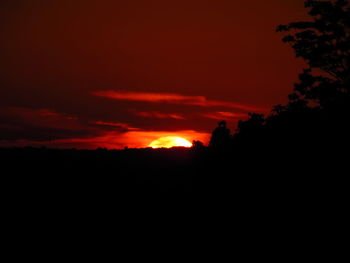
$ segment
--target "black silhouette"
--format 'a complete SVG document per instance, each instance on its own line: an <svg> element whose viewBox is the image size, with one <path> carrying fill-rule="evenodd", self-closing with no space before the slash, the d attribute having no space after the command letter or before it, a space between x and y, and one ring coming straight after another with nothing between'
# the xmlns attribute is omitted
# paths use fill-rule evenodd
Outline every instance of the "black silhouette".
<svg viewBox="0 0 350 263"><path fill-rule="evenodd" d="M296 154L303 154L306 148L323 155L327 156L338 144L349 145L349 128L350 98L349 94L350 60L350 11L349 2L344 0L330 1L317 1L309 0L305 2L305 7L309 8L309 14L313 19L306 22L297 22L277 27L277 32L288 32L289 34L283 38L284 42L289 43L295 51L297 57L304 58L308 65L299 76L300 81L295 86L294 92L289 95L289 104L275 106L270 115L265 118L252 114L249 120L240 122L237 133L234 137L238 146L243 140L248 144L259 144L268 147L277 148L281 151L292 151Z"/></svg>
<svg viewBox="0 0 350 263"><path fill-rule="evenodd" d="M212 132L212 136L210 142L210 147L219 148L224 148L228 146L230 141L230 131L226 126L226 121L222 121L218 123L218 127Z"/></svg>
<svg viewBox="0 0 350 263"><path fill-rule="evenodd" d="M198 151L203 150L205 147L204 143L200 141L196 140L195 139L192 143L192 149Z"/></svg>
<svg viewBox="0 0 350 263"><path fill-rule="evenodd" d="M290 44L295 51L297 57L302 57L307 62L308 66L300 76L300 81L296 86L294 92L290 97L291 101L302 100L308 103L315 102L323 109L331 111L335 108L338 103L344 104L344 98L348 96L349 92L350 62L350 41L350 13L349 4L347 0L327 1L315 1L309 0L305 2L305 6L310 8L309 14L313 19L312 21L291 23L288 25L281 25L276 30L280 32L289 32L290 34L284 37L283 41Z"/></svg>

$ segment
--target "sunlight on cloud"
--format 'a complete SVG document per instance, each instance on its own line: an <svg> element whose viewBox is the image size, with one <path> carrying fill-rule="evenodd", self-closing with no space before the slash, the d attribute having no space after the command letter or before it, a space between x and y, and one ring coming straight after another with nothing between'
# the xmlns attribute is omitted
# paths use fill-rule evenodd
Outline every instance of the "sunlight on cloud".
<svg viewBox="0 0 350 263"><path fill-rule="evenodd" d="M187 119L185 117L179 114L171 113L170 114L168 113L150 112L136 112L135 114L138 116L142 117L151 118L168 119L172 119L183 120Z"/></svg>
<svg viewBox="0 0 350 263"><path fill-rule="evenodd" d="M248 117L248 114L244 113L225 112L224 112L213 112L211 113L207 113L200 115L206 118L218 120L231 119L242 119Z"/></svg>
<svg viewBox="0 0 350 263"><path fill-rule="evenodd" d="M107 90L105 91L96 91L92 92L92 95L102 97L118 100L135 101L155 103L165 103L178 104L191 105L205 107L221 107L238 109L248 111L263 112L268 110L265 108L257 107L238 103L222 101L214 100L210 100L203 96L188 96L179 94L171 93L160 93L138 92L134 92L111 90Z"/></svg>

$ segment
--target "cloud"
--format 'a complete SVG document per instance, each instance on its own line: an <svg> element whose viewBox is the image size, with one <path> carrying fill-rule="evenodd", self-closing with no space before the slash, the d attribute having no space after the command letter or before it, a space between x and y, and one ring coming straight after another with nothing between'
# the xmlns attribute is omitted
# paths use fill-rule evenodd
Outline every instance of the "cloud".
<svg viewBox="0 0 350 263"><path fill-rule="evenodd" d="M210 112L212 113L207 113L201 114L201 116L206 118L218 120L233 119L239 119L246 118L248 115L246 113L242 113L226 112Z"/></svg>
<svg viewBox="0 0 350 263"><path fill-rule="evenodd" d="M67 138L79 136L86 136L90 134L94 134L92 129L79 122L77 118L63 113L59 113L49 109L33 109L21 107L0 107L0 136L1 140L32 140L43 141L53 139Z"/></svg>
<svg viewBox="0 0 350 263"><path fill-rule="evenodd" d="M149 118L167 119L172 119L183 120L187 119L185 117L179 114L171 113L162 113L156 112L152 111L154 112L137 112L135 113L137 116Z"/></svg>
<svg viewBox="0 0 350 263"><path fill-rule="evenodd" d="M124 129L128 131L133 130L139 130L139 128L137 128L133 127L126 123L116 122L97 121L95 122L93 122L93 124L103 126L113 127L120 128Z"/></svg>
<svg viewBox="0 0 350 263"><path fill-rule="evenodd" d="M119 91L113 90L107 90L105 91L93 91L91 95L102 97L118 100L135 101L155 103L162 103L179 104L199 106L206 107L221 107L238 109L250 112L263 112L269 109L258 107L252 106L244 104L222 101L214 100L210 100L203 96L189 96L173 93L160 93L138 92Z"/></svg>
<svg viewBox="0 0 350 263"><path fill-rule="evenodd" d="M48 109L34 109L22 107L0 107L0 118L5 118L15 120L20 119L25 122L29 122L31 123L35 122L39 124L44 124L48 122L52 122L58 125L62 122L67 121L74 121L78 119L73 116L67 114L55 112L54 110Z"/></svg>

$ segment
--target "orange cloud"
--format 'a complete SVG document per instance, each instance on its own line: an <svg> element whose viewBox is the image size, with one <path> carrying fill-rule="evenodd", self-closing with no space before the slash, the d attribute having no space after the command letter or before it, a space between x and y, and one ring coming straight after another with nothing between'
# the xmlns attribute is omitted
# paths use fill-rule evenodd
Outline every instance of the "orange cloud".
<svg viewBox="0 0 350 263"><path fill-rule="evenodd" d="M207 113L200 115L207 118L218 120L231 119L237 119L246 118L248 115L246 113L242 113L226 112L214 112L212 113Z"/></svg>
<svg viewBox="0 0 350 263"><path fill-rule="evenodd" d="M109 126L121 128L128 130L139 130L139 128L132 127L128 124L127 123L113 122L97 121L92 123L94 124L104 126Z"/></svg>
<svg viewBox="0 0 350 263"><path fill-rule="evenodd" d="M117 100L138 101L156 103L166 103L179 104L192 105L206 107L218 107L233 108L251 112L263 112L269 110L265 108L256 107L238 103L214 100L210 100L203 96L188 96L179 94L171 93L160 93L138 92L119 91L111 90L105 91L96 91L92 92L93 95Z"/></svg>
<svg viewBox="0 0 350 263"><path fill-rule="evenodd" d="M155 112L137 112L136 115L138 116L150 118L168 119L172 119L183 120L187 119L185 117L179 114L170 114Z"/></svg>

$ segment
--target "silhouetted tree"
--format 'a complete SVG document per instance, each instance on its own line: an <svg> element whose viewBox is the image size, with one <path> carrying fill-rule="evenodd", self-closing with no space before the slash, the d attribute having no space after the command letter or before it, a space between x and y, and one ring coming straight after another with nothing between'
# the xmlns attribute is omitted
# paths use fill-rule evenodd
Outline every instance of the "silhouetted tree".
<svg viewBox="0 0 350 263"><path fill-rule="evenodd" d="M262 114L250 113L249 115L249 119L245 121L239 121L238 124L238 132L241 133L246 134L252 132L256 133L260 131L263 126L263 125L265 122L264 115Z"/></svg>
<svg viewBox="0 0 350 263"><path fill-rule="evenodd" d="M304 140L326 142L331 145L337 140L343 143L348 141L350 104L350 5L348 0L332 0L326 1L306 0L305 7L309 9L310 21L298 22L278 26L277 31L289 33L282 40L290 44L294 50L297 57L303 58L308 65L299 76L299 82L295 85L294 92L289 95L289 104L282 108L277 107L267 122L267 124L274 127L282 123L286 127L300 133L304 132Z"/></svg>
<svg viewBox="0 0 350 263"><path fill-rule="evenodd" d="M248 141L253 145L259 145L266 140L266 146L289 147L297 147L301 146L316 147L333 144L336 139L342 143L348 141L350 104L350 5L348 0L331 0L327 1L305 0L305 7L309 9L308 13L311 17L310 21L296 22L278 26L277 31L288 33L282 40L290 44L295 51L297 57L303 58L308 65L299 76L299 82L295 85L294 92L288 96L289 100L288 105L276 105L268 117L257 114L250 114L249 119L238 123L237 132L234 136L235 141L239 141L246 145Z"/></svg>
<svg viewBox="0 0 350 263"><path fill-rule="evenodd" d="M204 143L200 141L196 140L195 139L192 143L192 149L195 150L203 150L201 149L205 148Z"/></svg>
<svg viewBox="0 0 350 263"><path fill-rule="evenodd" d="M222 121L218 123L218 127L212 132L212 134L209 146L215 148L225 148L229 146L230 140L230 131L227 127L226 125L226 121Z"/></svg>
<svg viewBox="0 0 350 263"><path fill-rule="evenodd" d="M307 0L304 7L309 8L308 14L313 18L309 21L291 23L287 25L280 25L277 29L278 32L288 32L289 34L283 38L283 41L290 44L295 51L296 56L304 59L308 65L299 76L300 81L295 86L294 93L290 95L291 107L295 106L300 106L300 103L304 104L315 103L323 109L328 109L334 107L339 103L344 104L344 99L348 100L349 96L350 57L350 6L348 0L319 1L313 0ZM300 102L296 105L295 102Z"/></svg>
<svg viewBox="0 0 350 263"><path fill-rule="evenodd" d="M233 136L233 140L235 141L235 146L238 146L238 144L245 147L250 146L257 146L264 140L265 128L266 130L265 124L266 120L263 114L251 113L249 113L249 118L246 120L240 120L237 127L236 132Z"/></svg>

